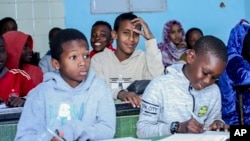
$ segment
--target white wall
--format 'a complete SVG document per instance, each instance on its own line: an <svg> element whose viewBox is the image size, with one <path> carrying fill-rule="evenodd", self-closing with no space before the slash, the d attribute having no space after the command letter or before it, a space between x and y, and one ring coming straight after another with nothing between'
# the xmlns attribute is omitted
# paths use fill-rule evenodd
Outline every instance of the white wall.
<svg viewBox="0 0 250 141"><path fill-rule="evenodd" d="M48 43L48 33L51 28L55 26L62 27L60 28L65 28L64 0L1 0L0 3L0 19L7 16L16 19L18 26L18 30L19 30L25 33L32 35L34 42L34 51L40 52L40 57L41 57L46 53L49 48Z"/></svg>

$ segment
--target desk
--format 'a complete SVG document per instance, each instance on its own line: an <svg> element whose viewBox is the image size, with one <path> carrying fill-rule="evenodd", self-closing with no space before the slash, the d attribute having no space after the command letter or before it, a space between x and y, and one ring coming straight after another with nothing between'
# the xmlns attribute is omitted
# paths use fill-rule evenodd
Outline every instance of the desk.
<svg viewBox="0 0 250 141"><path fill-rule="evenodd" d="M116 117L116 123L117 121L116 128L115 138L126 137L136 137L136 124L138 119L138 115L132 115L130 116L122 116ZM1 141L13 141L15 136L15 134L17 130L17 124L18 120L14 120L12 121L7 121L9 122L4 121L0 121L0 133Z"/></svg>

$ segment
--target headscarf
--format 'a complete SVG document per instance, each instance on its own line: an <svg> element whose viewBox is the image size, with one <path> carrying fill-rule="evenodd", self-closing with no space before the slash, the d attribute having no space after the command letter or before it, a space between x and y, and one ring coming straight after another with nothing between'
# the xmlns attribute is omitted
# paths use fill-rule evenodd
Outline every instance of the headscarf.
<svg viewBox="0 0 250 141"><path fill-rule="evenodd" d="M185 48L178 49L174 43L170 40L169 36L171 29L171 28L174 24L179 25L182 32L182 39L184 42L185 38L185 33L183 28L180 22L176 20L171 20L166 23L165 24L163 30L163 42L158 43L158 47L161 51L162 55L162 60L165 67L166 67L178 61L180 57L187 49Z"/></svg>

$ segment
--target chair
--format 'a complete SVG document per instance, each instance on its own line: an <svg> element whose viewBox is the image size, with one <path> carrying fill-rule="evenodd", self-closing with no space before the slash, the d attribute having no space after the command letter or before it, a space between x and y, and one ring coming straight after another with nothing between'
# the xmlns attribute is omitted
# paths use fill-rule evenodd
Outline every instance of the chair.
<svg viewBox="0 0 250 141"><path fill-rule="evenodd" d="M234 85L234 89L236 90L237 96L237 102L238 100L237 104L237 108L239 113L239 117L240 125L244 125L245 123L244 119L243 104L243 99L244 101L243 97L243 93L246 92L250 91L250 84L245 84L247 85Z"/></svg>

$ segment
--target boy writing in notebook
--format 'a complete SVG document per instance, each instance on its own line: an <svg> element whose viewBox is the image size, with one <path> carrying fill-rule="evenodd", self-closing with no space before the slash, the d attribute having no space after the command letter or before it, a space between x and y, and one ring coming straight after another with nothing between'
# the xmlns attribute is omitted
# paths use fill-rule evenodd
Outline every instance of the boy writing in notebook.
<svg viewBox="0 0 250 141"><path fill-rule="evenodd" d="M226 67L227 61L227 52L224 43L219 39L213 36L204 36L198 40L193 49L190 49L187 53L187 64L177 64L167 67L166 75L160 76L151 81L143 94L142 99L141 111L137 125L137 136L141 138L168 135L176 133L201 133L207 130L216 130L218 131L222 129L226 131L230 127L223 122L221 114L221 96L219 88L215 83Z"/></svg>
<svg viewBox="0 0 250 141"><path fill-rule="evenodd" d="M143 19L138 17L131 12L120 14L115 20L114 24L114 28L112 32L112 36L114 40L116 40L117 47L115 52L105 48L104 51L97 54L91 59L91 67L96 71L97 75L105 80L112 90L113 98L115 99L119 99L123 101L129 102L135 107L139 107L141 102L141 97L134 92L130 92L126 90L126 85L134 81L134 80L151 79L159 75L163 74L164 68L162 61L161 52L157 47L157 43L147 24ZM146 48L146 52L135 50L139 41L140 35L142 35L146 40L145 44Z"/></svg>
<svg viewBox="0 0 250 141"><path fill-rule="evenodd" d="M73 29L65 29L58 32L51 43L51 48L52 66L59 72L49 72L45 74L44 81L30 92L18 124L18 128L15 140L18 141L25 141L29 140L36 141L48 141L55 138L53 133L58 130L58 136L68 141L81 141L92 140L109 139L114 137L116 120L115 117L115 108L111 93L105 82L97 77L93 71L89 70L90 65L89 50L89 46L86 37L80 31Z"/></svg>

